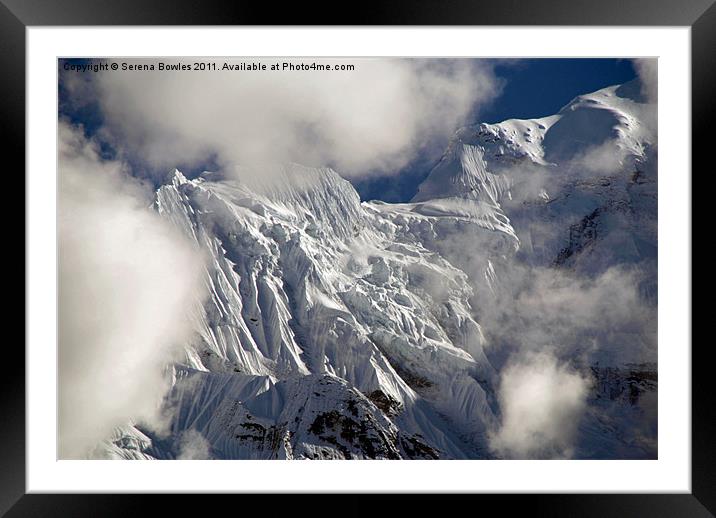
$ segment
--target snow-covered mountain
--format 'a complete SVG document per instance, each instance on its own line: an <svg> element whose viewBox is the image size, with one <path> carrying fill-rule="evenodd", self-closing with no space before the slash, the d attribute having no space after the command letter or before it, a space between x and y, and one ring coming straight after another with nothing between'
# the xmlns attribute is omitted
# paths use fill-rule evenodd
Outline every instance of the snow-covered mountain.
<svg viewBox="0 0 716 518"><path fill-rule="evenodd" d="M190 181L178 170L157 190L154 206L205 253L207 298L194 312L195 338L185 347L185 358L168 369L173 385L165 403L170 433L159 434L138 425L121 428L101 448L101 455L118 458L180 458L194 440L208 457L229 459L368 458L399 459L492 458L501 456L490 445L490 436L499 428L503 411L498 395L501 371L515 353L560 342L556 354L592 380L588 406L577 433L574 457L655 457L656 332L656 135L648 105L640 98L638 84L630 83L578 97L552 117L468 126L457 131L444 154L411 203L362 202L352 185L331 169L314 169L293 164L262 171L244 169L236 182L208 173ZM586 309L583 324L563 323L582 314L560 314L560 307L525 306L525 293L550 274L547 290L608 287L614 268L626 269L639 288L638 306L640 322L615 320L610 316L592 323L593 306ZM557 325L541 316L550 310Z"/></svg>

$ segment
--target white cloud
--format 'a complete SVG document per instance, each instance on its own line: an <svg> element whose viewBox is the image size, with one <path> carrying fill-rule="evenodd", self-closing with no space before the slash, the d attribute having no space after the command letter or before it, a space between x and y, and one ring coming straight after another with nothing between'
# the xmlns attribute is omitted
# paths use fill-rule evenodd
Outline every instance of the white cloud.
<svg viewBox="0 0 716 518"><path fill-rule="evenodd" d="M607 175L614 174L624 169L624 162L630 155L630 150L620 147L617 142L610 140L601 144L588 147L582 150L573 157L567 166L569 171L575 176L579 175L580 177L593 178L598 175Z"/></svg>
<svg viewBox="0 0 716 518"><path fill-rule="evenodd" d="M505 367L502 372L498 395L502 411L502 420L500 428L490 436L490 444L494 451L503 457L520 459L535 458L570 458L573 454L573 442L577 431L579 420L585 409L585 402L589 386L588 380L557 361L550 353L544 353L522 355L514 362Z"/></svg>
<svg viewBox="0 0 716 518"><path fill-rule="evenodd" d="M104 135L132 156L144 161L157 170L164 170L180 164L201 164L213 158L223 166L271 161L293 161L307 165L332 165L346 176L362 176L395 171L415 157L416 153L439 137L449 135L472 111L497 96L499 85L489 62L480 60L360 59L329 59L303 60L325 64L354 64L355 71L150 72L108 71L95 75L94 91L105 119ZM86 84L75 80L66 84L72 94L88 96Z"/></svg>
<svg viewBox="0 0 716 518"><path fill-rule="evenodd" d="M632 251L621 245L619 229L613 229L613 245L597 245L595 253L585 257L585 268L556 267L552 265L570 232L569 221L564 219L539 219L527 212L520 224L528 223L528 228L516 227L525 249L533 239L537 250L513 255L504 252L513 241L501 238L500 234L476 231L467 226L451 233L443 232L435 245L440 254L467 273L474 290L471 302L475 317L484 331L491 361L498 369L514 351L535 351L550 346L560 358L568 358L586 365L596 360L618 363L656 360L656 310L640 295L640 286L649 279L653 265L647 261L631 264L618 264L621 260L620 254ZM492 261L496 280L488 284L486 274L487 261Z"/></svg>
<svg viewBox="0 0 716 518"><path fill-rule="evenodd" d="M642 274L639 270L622 267L612 267L592 278L557 268L528 268L512 265L513 277L502 286L504 298L500 302L502 306L493 308L492 320L486 319L487 328L504 342L518 343L528 349L552 345L557 346L561 356L587 361L598 348L601 356L605 356L608 348L610 354L625 359L643 358L649 355L649 347L634 337L651 336L650 331L655 328L653 311L640 299L638 287ZM622 345L626 340L631 344L628 348L617 348L616 344ZM509 315L520 315L512 320Z"/></svg>
<svg viewBox="0 0 716 518"><path fill-rule="evenodd" d="M206 438L199 432L193 429L184 430L179 438L177 460L207 460L211 458L210 449L210 445Z"/></svg>
<svg viewBox="0 0 716 518"><path fill-rule="evenodd" d="M658 60L655 58L646 58L642 59L634 59L632 62L641 84L643 94L649 103L656 103L658 100Z"/></svg>
<svg viewBox="0 0 716 518"><path fill-rule="evenodd" d="M189 314L199 299L202 264L198 254L171 226L148 208L149 201L140 184L128 177L121 163L102 160L95 144L86 140L79 129L61 121L59 128L59 383L59 450L61 459L83 457L115 427L136 419L150 422L158 417L158 407L168 385L163 368L189 336Z"/></svg>

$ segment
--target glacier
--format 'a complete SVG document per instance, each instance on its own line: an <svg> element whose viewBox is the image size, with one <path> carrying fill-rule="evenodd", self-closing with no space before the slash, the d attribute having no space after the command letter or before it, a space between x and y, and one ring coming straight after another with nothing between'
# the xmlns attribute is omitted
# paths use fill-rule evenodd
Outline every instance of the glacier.
<svg viewBox="0 0 716 518"><path fill-rule="evenodd" d="M163 403L169 428L161 433L136 421L120 428L94 451L96 457L126 459L181 459L182 443L189 432L200 435L211 459L500 459L489 438L500 425L499 374L514 353L548 347L591 380L589 396L575 439L574 458L656 458L657 155L655 118L636 81L578 97L552 117L476 124L459 129L411 202L394 204L361 200L353 186L332 169L289 164L241 169L232 178L208 172L190 180L176 169L156 191L153 209L174 225L203 252L207 298L192 311L193 340L184 346L184 358L166 368L172 386ZM591 322L592 306L582 314L549 314L525 304L527 289L540 281L534 272L558 276L546 289L565 294L578 285L607 286L615 271L628 271L639 298L604 302L620 311L620 302L639 307L625 322L612 315Z"/></svg>

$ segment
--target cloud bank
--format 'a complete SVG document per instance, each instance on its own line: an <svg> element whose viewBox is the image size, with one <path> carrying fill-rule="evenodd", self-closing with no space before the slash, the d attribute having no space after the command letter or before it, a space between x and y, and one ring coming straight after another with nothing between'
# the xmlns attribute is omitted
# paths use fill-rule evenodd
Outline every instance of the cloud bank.
<svg viewBox="0 0 716 518"><path fill-rule="evenodd" d="M489 62L476 60L374 59L323 59L302 60L327 65L354 64L354 71L266 71L222 72L110 71L82 75L67 73L64 84L76 104L82 99L97 98L104 121L102 135L110 142L121 144L120 152L147 165L154 171L163 171L176 165L201 166L211 160L227 171L237 164L291 161L312 166L333 166L344 176L353 177L390 173L409 163L419 151L453 130L477 109L497 96L500 86ZM227 60L231 63L254 62L249 60Z"/></svg>
<svg viewBox="0 0 716 518"><path fill-rule="evenodd" d="M149 209L149 201L141 185L129 177L120 162L102 160L96 144L85 139L80 130L60 121L59 130L59 199L58 203L59 285L59 458L83 458L116 427L134 420L150 422L159 419L159 406L167 388L164 368L190 335L188 322L201 292L202 263L199 254L167 223Z"/></svg>
<svg viewBox="0 0 716 518"><path fill-rule="evenodd" d="M655 311L640 297L639 286L645 274L640 268L615 266L593 277L581 276L567 270L513 264L510 270L512 276L500 285L501 292L492 305L486 307L481 320L492 343L526 351L538 351L545 347L553 347L557 356L588 365L596 356L604 362L608 359L615 363L655 359L656 330Z"/></svg>

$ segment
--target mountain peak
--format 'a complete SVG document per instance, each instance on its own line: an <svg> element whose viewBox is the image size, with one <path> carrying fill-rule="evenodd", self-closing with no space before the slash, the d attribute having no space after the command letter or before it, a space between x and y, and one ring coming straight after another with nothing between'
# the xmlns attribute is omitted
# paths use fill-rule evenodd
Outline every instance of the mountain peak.
<svg viewBox="0 0 716 518"><path fill-rule="evenodd" d="M185 184L189 182L189 181L186 177L179 169L175 168L171 174L171 184L176 187Z"/></svg>
<svg viewBox="0 0 716 518"><path fill-rule="evenodd" d="M640 83L635 80L624 84L612 86L574 98L554 115L535 119L510 119L496 124L478 123L463 127L455 132L444 155L420 186L413 201L456 196L482 200L498 204L502 198L512 196L513 177L518 169L528 170L532 167L552 167L568 164L607 144L613 143L625 157L642 157L645 149L655 141L655 117L639 95Z"/></svg>

